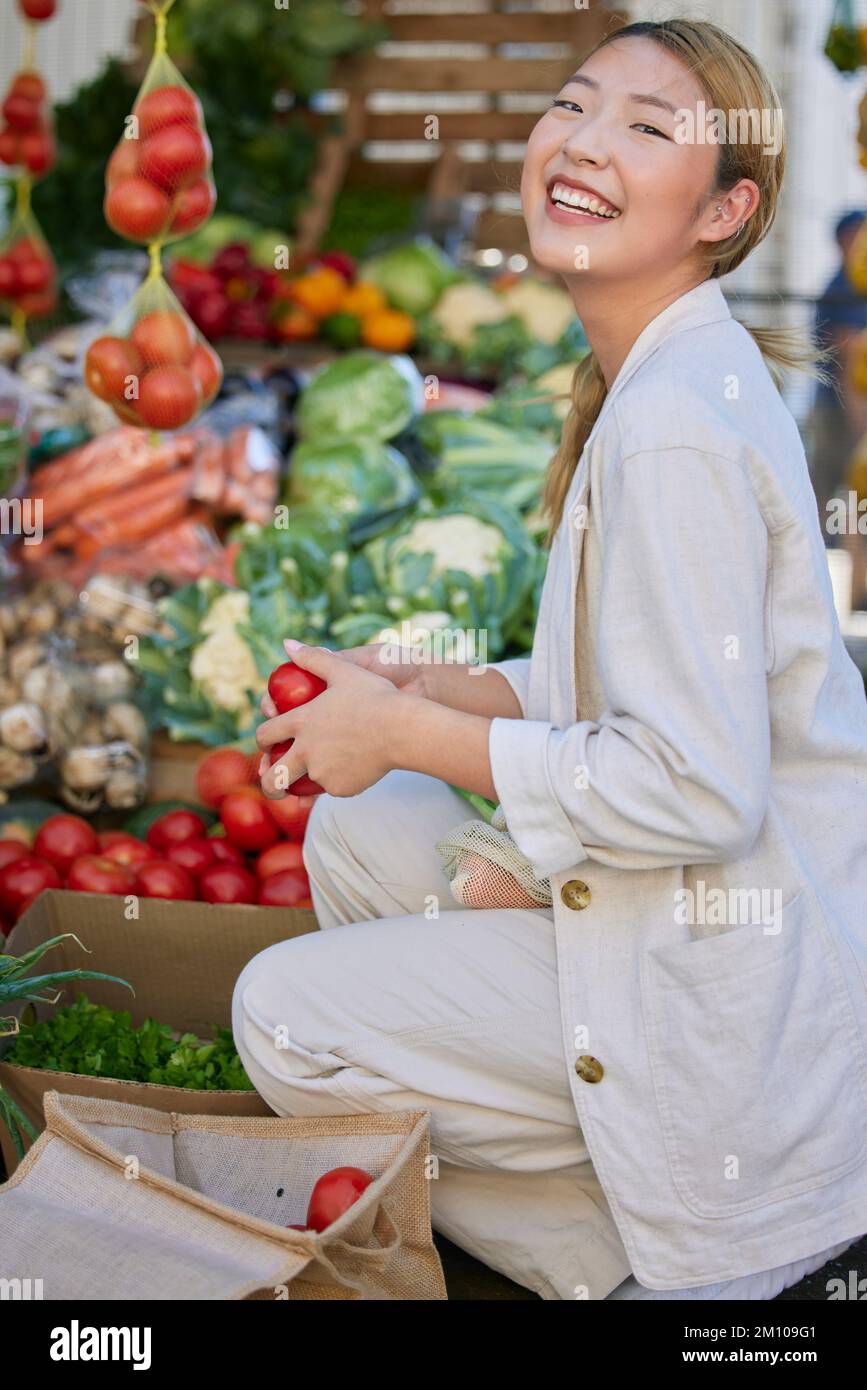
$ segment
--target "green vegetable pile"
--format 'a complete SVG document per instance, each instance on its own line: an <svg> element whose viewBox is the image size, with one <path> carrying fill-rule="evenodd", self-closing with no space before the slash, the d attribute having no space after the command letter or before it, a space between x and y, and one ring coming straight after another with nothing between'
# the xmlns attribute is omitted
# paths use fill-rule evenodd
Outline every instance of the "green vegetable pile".
<svg viewBox="0 0 867 1390"><path fill-rule="evenodd" d="M132 1026L130 1012L117 1012L89 1001L82 993L73 1004L57 1010L49 1020L33 1024L22 1024L14 1044L3 1060L19 1065L115 1079L155 1083L190 1089L215 1090L254 1090L234 1046L231 1030L217 1027L213 1041L204 1043L190 1033L175 1038L170 1027L147 1018L137 1029Z"/></svg>
<svg viewBox="0 0 867 1390"><path fill-rule="evenodd" d="M346 354L316 374L300 398L297 414L300 438L290 457L282 507L272 526L240 525L231 535L240 545L234 562L236 589L207 578L190 584L159 602L164 630L141 641L136 667L149 720L178 740L198 740L213 746L250 736L261 719L259 701L269 673L285 659L284 637L338 649L383 640L419 641L409 633L449 634L446 659L495 661L530 650L547 557L542 544L545 527L538 510L545 474L557 442L578 351L573 340L567 362L560 342L536 345L532 363L537 376L521 390L539 403L534 427L523 423L519 396L497 398L477 413L424 409L424 384L410 358L361 351Z"/></svg>

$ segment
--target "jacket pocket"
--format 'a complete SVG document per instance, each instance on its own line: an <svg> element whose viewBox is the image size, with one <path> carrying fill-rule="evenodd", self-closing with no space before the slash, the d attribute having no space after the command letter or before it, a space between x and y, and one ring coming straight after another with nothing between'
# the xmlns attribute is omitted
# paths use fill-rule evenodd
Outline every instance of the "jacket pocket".
<svg viewBox="0 0 867 1390"><path fill-rule="evenodd" d="M699 1216L720 1217L747 1211L832 1183L867 1158L867 1060L844 977L841 958L814 890L807 886L782 908L782 928L774 935L758 925L741 926L717 936L647 951L641 957L641 998L654 1090L672 1178L685 1204Z"/></svg>

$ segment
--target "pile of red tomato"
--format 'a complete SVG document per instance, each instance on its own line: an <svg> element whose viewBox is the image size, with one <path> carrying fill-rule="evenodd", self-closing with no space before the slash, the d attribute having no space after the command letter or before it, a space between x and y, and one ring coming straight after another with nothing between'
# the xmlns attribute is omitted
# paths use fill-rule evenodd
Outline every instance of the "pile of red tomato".
<svg viewBox="0 0 867 1390"><path fill-rule="evenodd" d="M41 76L36 71L21 71L14 77L2 105L3 126L0 130L0 159L4 164L24 168L32 177L42 177L53 167L56 157L55 141L46 109L47 89Z"/></svg>
<svg viewBox="0 0 867 1390"><path fill-rule="evenodd" d="M121 137L109 161L106 171L105 220L120 237L143 244L189 235L209 220L217 198L211 173L212 149L205 130L201 105L191 89L177 84L154 88L139 99L133 109L134 125Z"/></svg>
<svg viewBox="0 0 867 1390"><path fill-rule="evenodd" d="M55 262L47 247L28 236L21 236L0 258L0 300L7 301L28 317L46 314L52 311L57 301L57 271Z"/></svg>
<svg viewBox="0 0 867 1390"><path fill-rule="evenodd" d="M0 932L7 935L16 920L46 888L226 904L257 904L265 906L312 908L308 878L303 864L302 843L314 796L288 795L277 801L268 800L250 783L251 760L235 749L223 749L207 754L199 766L197 780L202 801L219 809L220 833L210 833L202 817L192 810L171 810L154 821L143 840L123 830L96 832L88 822L72 814L58 814L43 822L30 848L18 840L0 839Z"/></svg>
<svg viewBox="0 0 867 1390"><path fill-rule="evenodd" d="M85 361L85 381L91 391L111 406L120 419L126 423L161 430L172 430L184 427L216 396L222 381L223 371L220 359L211 347L197 336L193 325L184 313L171 309L156 309L142 315L135 323L128 337L105 335L95 340L88 349Z"/></svg>

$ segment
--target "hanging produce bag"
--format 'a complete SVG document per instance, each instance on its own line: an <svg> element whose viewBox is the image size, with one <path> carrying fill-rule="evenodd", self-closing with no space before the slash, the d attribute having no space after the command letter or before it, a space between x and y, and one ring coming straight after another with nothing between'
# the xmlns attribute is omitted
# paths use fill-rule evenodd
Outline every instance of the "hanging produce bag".
<svg viewBox="0 0 867 1390"><path fill-rule="evenodd" d="M8 314L23 319L47 315L57 306L57 268L53 256L29 207L29 183L24 179L19 186L18 208L0 247L0 303Z"/></svg>
<svg viewBox="0 0 867 1390"><path fill-rule="evenodd" d="M0 1278L31 1269L44 1273L42 1296L49 1300L340 1300L443 1300L446 1296L441 1266L430 1232L427 1113L411 1112L290 1118L241 1118L188 1115L49 1091L44 1098L46 1128L0 1193ZM303 1222L313 1185L327 1170L348 1165L362 1168L375 1179L348 1210L322 1231L290 1229L291 1222Z"/></svg>
<svg viewBox="0 0 867 1390"><path fill-rule="evenodd" d="M56 160L56 151L50 105L44 80L35 70L21 70L12 80L0 109L2 120L0 127L0 162L27 173L34 180L42 177L52 169Z"/></svg>
<svg viewBox="0 0 867 1390"><path fill-rule="evenodd" d="M216 204L216 192L211 172L212 150L206 131L201 104L165 51L165 5L158 15L156 50L122 135L107 165L104 211L109 226L124 239L145 244L170 242L195 232L210 218Z"/></svg>
<svg viewBox="0 0 867 1390"><path fill-rule="evenodd" d="M85 382L91 391L110 406L121 421L155 430L177 430L187 425L217 396L223 377L221 359L195 327L162 276L157 256L153 255L151 272L137 293L108 326L106 333L91 344L85 358Z"/></svg>

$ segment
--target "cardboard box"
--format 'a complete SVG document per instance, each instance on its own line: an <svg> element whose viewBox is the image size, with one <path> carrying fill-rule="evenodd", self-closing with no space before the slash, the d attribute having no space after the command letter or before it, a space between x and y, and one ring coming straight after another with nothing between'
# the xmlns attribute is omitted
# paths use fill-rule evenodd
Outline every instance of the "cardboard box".
<svg viewBox="0 0 867 1390"><path fill-rule="evenodd" d="M38 1018L50 1017L55 1008L72 1002L78 992L113 1009L129 1011L136 1026L149 1016L178 1030L209 1039L213 1026L231 1026L231 996L240 971L254 955L273 944L318 929L315 915L309 910L140 899L138 920L126 920L123 897L54 890L43 893L22 917L8 939L7 953L21 955L57 934L73 932L88 950L67 939L49 951L32 973L90 967L129 981L136 994L112 983L87 980L70 982L57 1006L35 1005ZM272 1111L254 1091L202 1091L22 1067L0 1060L0 1083L39 1131L45 1126L41 1102L46 1090L115 1100L178 1113L232 1116L271 1115ZM8 1175L17 1162L8 1132L0 1123L0 1145ZM15 1039L0 1039L0 1055L8 1050ZM21 1012L24 1005L3 1012Z"/></svg>

